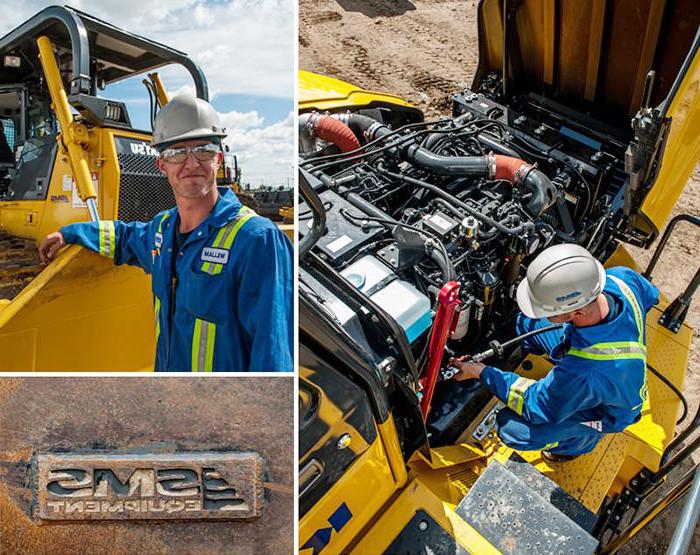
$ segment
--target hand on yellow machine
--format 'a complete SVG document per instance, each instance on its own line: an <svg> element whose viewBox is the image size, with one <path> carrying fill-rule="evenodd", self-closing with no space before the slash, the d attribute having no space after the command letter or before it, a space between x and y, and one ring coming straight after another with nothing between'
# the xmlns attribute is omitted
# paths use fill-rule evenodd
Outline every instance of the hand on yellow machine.
<svg viewBox="0 0 700 555"><path fill-rule="evenodd" d="M42 263L47 264L53 259L57 253L66 243L62 234L58 231L56 231L46 236L46 237L38 248L39 257Z"/></svg>
<svg viewBox="0 0 700 555"><path fill-rule="evenodd" d="M471 355L463 355L465 356L450 359L449 364L459 370L458 374L454 375L453 379L460 381L471 379L479 379L482 371L485 365L479 362L470 361Z"/></svg>

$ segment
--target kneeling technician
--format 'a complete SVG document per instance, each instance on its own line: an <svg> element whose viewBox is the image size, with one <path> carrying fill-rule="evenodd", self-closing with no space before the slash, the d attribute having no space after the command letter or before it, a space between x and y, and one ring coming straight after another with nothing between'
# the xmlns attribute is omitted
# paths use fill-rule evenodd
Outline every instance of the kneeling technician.
<svg viewBox="0 0 700 555"><path fill-rule="evenodd" d="M642 406L647 397L645 315L658 300L658 289L639 274L625 267L604 268L585 248L571 244L562 244L547 248L533 260L516 294L521 313L517 318L516 329L519 334L556 323L565 323L564 327L527 338L523 342L524 353L547 354L556 364L543 379L533 380L461 357L450 362L461 371L454 377L459 380L478 378L508 407L500 411L497 418L499 437L510 447L519 450L542 450L544 459L550 462L563 462L591 451L605 433L619 432L639 420Z"/></svg>

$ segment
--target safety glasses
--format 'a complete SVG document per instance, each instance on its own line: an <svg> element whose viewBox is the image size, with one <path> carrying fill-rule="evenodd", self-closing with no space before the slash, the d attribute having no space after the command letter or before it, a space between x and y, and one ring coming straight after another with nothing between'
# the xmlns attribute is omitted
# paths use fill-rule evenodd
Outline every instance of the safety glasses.
<svg viewBox="0 0 700 555"><path fill-rule="evenodd" d="M209 143L192 147L167 148L160 153L160 156L163 161L170 163L181 164L186 161L190 152L191 152L197 161L201 162L210 161L216 157L220 151L219 145L214 143Z"/></svg>

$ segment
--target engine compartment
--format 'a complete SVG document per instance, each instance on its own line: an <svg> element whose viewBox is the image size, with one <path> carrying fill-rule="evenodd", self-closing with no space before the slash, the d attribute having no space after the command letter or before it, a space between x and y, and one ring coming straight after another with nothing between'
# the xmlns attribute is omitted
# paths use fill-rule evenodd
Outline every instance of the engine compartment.
<svg viewBox="0 0 700 555"><path fill-rule="evenodd" d="M563 242L581 244L603 261L621 240L629 241L629 177L625 170L625 154L632 137L610 128L534 94L513 97L507 105L499 96L499 87L487 78L476 92L466 90L453 97L453 116L418 122L404 122L388 108L329 113L307 112L300 117L300 163L304 177L319 196L325 211L325 229L311 251L335 271L339 280L349 283L393 318L404 331L420 373L424 371L441 288L448 282L458 282L460 305L446 344L442 366L450 354L475 353L493 341L512 338L517 310L515 291L531 259L548 246ZM491 397L481 384L449 381L438 382L427 424L433 445L452 442ZM385 357L366 331L373 324L343 302L333 289L321 283L302 259L300 266L300 292L313 298L378 363ZM302 202L298 213L302 238L313 228L312 210ZM415 390L421 390L408 372L403 379ZM504 360L492 362L503 367Z"/></svg>

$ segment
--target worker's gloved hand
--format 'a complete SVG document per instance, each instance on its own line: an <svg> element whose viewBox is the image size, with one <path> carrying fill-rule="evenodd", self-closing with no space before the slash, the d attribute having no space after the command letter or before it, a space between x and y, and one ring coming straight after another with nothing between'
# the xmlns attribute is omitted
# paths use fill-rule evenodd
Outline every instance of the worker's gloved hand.
<svg viewBox="0 0 700 555"><path fill-rule="evenodd" d="M58 231L56 231L46 236L46 237L38 248L39 257L42 263L46 264L52 260L60 249L61 248L66 245L63 235Z"/></svg>
<svg viewBox="0 0 700 555"><path fill-rule="evenodd" d="M460 370L461 371L452 378L458 381L462 381L470 379L479 379L482 371L485 365L479 362L474 362L470 360L470 355L463 355L465 356L450 359L449 364Z"/></svg>

